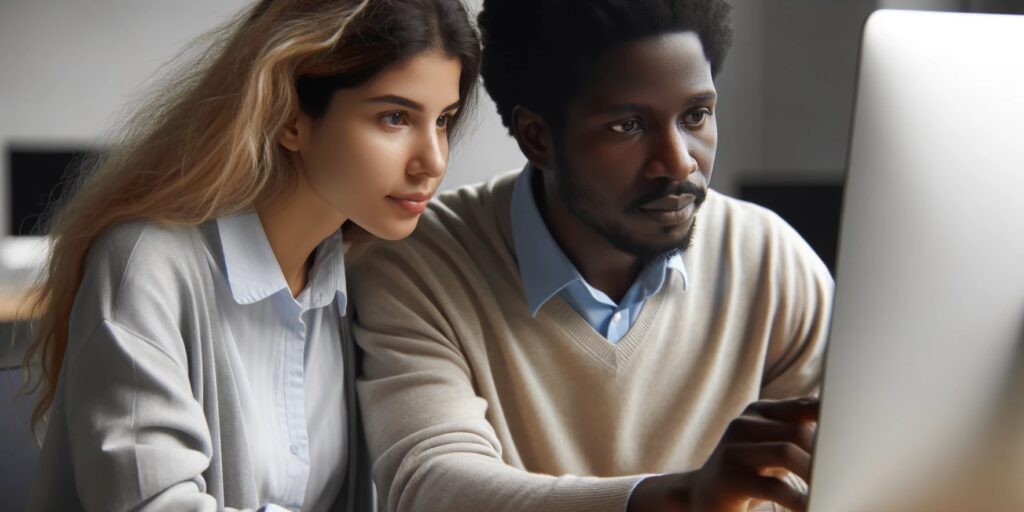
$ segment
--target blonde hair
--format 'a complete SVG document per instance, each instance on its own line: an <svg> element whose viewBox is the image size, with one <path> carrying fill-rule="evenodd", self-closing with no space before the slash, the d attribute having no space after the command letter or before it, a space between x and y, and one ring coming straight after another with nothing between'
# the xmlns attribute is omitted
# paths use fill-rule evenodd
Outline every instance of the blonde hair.
<svg viewBox="0 0 1024 512"><path fill-rule="evenodd" d="M206 50L188 61L180 74L154 95L154 100L136 113L127 122L111 151L97 165L94 172L79 177L77 189L51 220L52 249L45 276L27 312L34 320L33 340L23 360L30 376L38 360L38 374L28 380L25 389L43 388L31 418L36 425L52 404L69 336L69 317L83 277L85 257L98 236L113 225L138 218L168 224L195 225L223 215L252 209L287 185L295 172L277 138L286 124L304 106L295 84L302 77L359 75L365 83L382 65L367 74L365 32L383 29L373 27L407 14L398 3L435 15L432 44L443 44L449 52L451 34L438 32L446 29L469 30L478 53L478 41L459 0L261 0L209 35L213 40ZM463 59L463 75L475 83L478 66L471 51ZM384 55L407 57L410 49L390 48ZM399 44L391 34L383 34L384 46ZM408 23L431 23L421 17Z"/></svg>

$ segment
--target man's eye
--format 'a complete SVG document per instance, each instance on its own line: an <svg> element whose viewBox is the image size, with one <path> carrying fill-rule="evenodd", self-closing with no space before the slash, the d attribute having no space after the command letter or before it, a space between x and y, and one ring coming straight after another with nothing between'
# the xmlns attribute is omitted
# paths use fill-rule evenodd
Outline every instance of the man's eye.
<svg viewBox="0 0 1024 512"><path fill-rule="evenodd" d="M392 113L387 113L380 116L381 121L386 125L391 126L401 126L405 121L405 117L403 113L399 112L390 112Z"/></svg>
<svg viewBox="0 0 1024 512"><path fill-rule="evenodd" d="M617 133L621 133L626 134L633 133L640 130L640 123L634 119L628 120L616 123L610 126L611 130Z"/></svg>
<svg viewBox="0 0 1024 512"><path fill-rule="evenodd" d="M684 124L691 127L697 127L703 124L712 114L711 110L707 108L702 108L686 113L683 119Z"/></svg>

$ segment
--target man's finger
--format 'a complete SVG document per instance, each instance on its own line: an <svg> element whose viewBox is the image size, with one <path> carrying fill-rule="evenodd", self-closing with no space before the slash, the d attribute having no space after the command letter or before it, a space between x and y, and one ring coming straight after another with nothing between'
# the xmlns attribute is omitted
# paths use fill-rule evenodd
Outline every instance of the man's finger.
<svg viewBox="0 0 1024 512"><path fill-rule="evenodd" d="M764 400L752 403L743 414L752 414L779 421L799 423L817 423L821 406L818 398L802 398L800 399L772 401Z"/></svg>
<svg viewBox="0 0 1024 512"><path fill-rule="evenodd" d="M805 494L776 478L753 475L748 475L739 484L742 491L747 493L752 498L775 503L793 512L806 512L808 499Z"/></svg>
<svg viewBox="0 0 1024 512"><path fill-rule="evenodd" d="M724 439L731 443L742 443L755 442L759 443L786 442L794 443L809 453L813 450L814 436L814 430L812 426L806 423L780 421L752 415L745 415L733 421L727 429Z"/></svg>
<svg viewBox="0 0 1024 512"><path fill-rule="evenodd" d="M743 443L730 445L724 448L721 455L725 458L726 463L736 469L744 469L743 474L750 472L760 475L771 469L784 469L800 477L805 481L810 481L811 457L810 453L795 444L786 442L778 442L776 443Z"/></svg>

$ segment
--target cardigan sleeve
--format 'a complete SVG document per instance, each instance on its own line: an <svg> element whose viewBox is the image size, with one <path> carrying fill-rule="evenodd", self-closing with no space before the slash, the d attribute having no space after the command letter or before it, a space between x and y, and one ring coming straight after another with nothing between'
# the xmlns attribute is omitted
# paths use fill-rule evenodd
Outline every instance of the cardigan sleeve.
<svg viewBox="0 0 1024 512"><path fill-rule="evenodd" d="M184 510L207 511L222 510L213 496L205 493L206 485L202 475L209 465L212 444L202 408L193 397L185 365L155 343L105 319L90 334L67 372L65 411L68 426L69 454L79 497L86 510Z"/></svg>
<svg viewBox="0 0 1024 512"><path fill-rule="evenodd" d="M110 229L92 246L69 324L70 332L59 384L33 490L32 510L178 510L201 511L229 510L209 490L203 475L210 469L215 444L202 405L195 397L195 384L190 379L190 359L202 354L188 355L183 338L181 313L188 297L180 283L194 282L177 248L186 240L176 232L160 232L154 242L149 224L129 223Z"/></svg>

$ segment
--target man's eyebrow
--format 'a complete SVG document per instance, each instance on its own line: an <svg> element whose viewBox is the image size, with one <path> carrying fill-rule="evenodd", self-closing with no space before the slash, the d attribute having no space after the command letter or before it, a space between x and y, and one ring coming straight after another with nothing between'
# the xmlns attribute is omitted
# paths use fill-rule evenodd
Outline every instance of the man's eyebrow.
<svg viewBox="0 0 1024 512"><path fill-rule="evenodd" d="M651 109L651 106L640 103L622 103L618 104L611 104L598 108L602 113L619 115L624 114L642 113ZM693 96L686 101L686 106L690 106L717 100L717 94L712 91Z"/></svg>
<svg viewBox="0 0 1024 512"><path fill-rule="evenodd" d="M601 111L608 114L627 114L647 111L651 108L646 105L635 103L625 103L621 104L612 104L600 108Z"/></svg>
<svg viewBox="0 0 1024 512"><path fill-rule="evenodd" d="M422 112L424 109L423 105L417 102L401 96L395 95L384 95L365 100L370 103L381 103L398 105L415 111ZM444 109L445 112L459 108L461 105L461 101L456 101Z"/></svg>
<svg viewBox="0 0 1024 512"><path fill-rule="evenodd" d="M717 94L714 92L708 92L690 98L686 101L687 106L710 101L715 101L717 98Z"/></svg>

